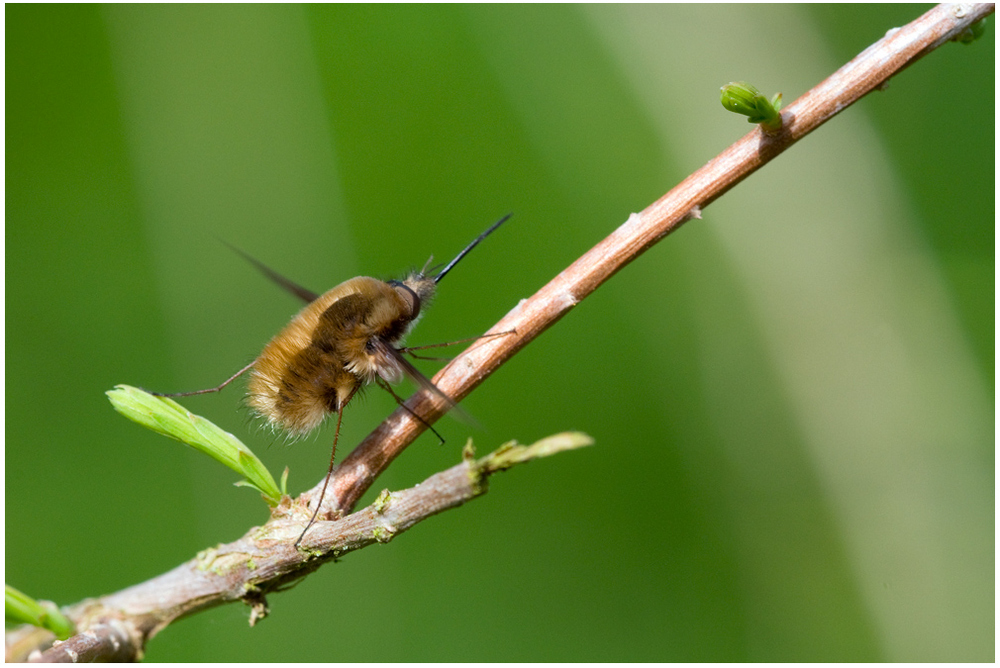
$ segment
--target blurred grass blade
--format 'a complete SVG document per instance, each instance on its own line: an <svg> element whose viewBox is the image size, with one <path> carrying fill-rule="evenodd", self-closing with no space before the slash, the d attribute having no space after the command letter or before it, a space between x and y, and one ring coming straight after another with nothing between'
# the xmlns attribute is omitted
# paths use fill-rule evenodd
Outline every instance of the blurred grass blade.
<svg viewBox="0 0 1000 668"><path fill-rule="evenodd" d="M26 623L48 629L54 633L58 639L64 640L77 633L74 624L59 612L55 605L47 602L39 602L35 600L9 585L5 584L5 617L7 621L19 623Z"/></svg>
<svg viewBox="0 0 1000 668"><path fill-rule="evenodd" d="M275 506L280 502L281 493L273 477L260 460L239 439L200 416L192 414L176 402L168 398L155 396L133 386L120 385L106 393L116 411L133 421L147 428L184 443L209 456L245 477L239 484L257 489L269 505Z"/></svg>

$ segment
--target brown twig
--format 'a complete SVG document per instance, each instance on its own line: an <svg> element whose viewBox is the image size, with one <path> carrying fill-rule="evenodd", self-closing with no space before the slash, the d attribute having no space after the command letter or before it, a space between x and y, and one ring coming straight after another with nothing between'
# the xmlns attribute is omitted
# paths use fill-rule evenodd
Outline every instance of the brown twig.
<svg viewBox="0 0 1000 668"><path fill-rule="evenodd" d="M87 662L126 662L133 661L142 655L141 639L132 629L129 624L116 619L111 619L106 622L96 624L63 642L56 641L44 654L39 652L37 656L29 656L31 661L78 663Z"/></svg>
<svg viewBox="0 0 1000 668"><path fill-rule="evenodd" d="M504 363L632 260L691 218L697 218L709 204L806 135L874 89L881 88L894 75L995 10L993 4L938 5L908 25L892 31L782 111L783 127L777 134L767 134L757 127L640 213L634 214L618 229L504 317L488 333L516 330L516 334L486 339L472 346L437 374L432 381L457 402L466 396ZM424 429L424 425L400 408L356 447L335 472L323 505L330 518L348 513L378 476ZM440 400L422 391L407 401L408 412L415 412L432 424L446 409ZM317 494L319 485L308 493Z"/></svg>
<svg viewBox="0 0 1000 668"><path fill-rule="evenodd" d="M251 625L267 615L266 595L298 581L324 563L374 543L386 543L423 520L484 494L490 475L511 466L591 444L593 440L582 434L568 433L549 437L529 446L509 444L478 460L467 446L462 463L434 475L415 487L394 493L384 491L373 504L338 521L318 523L309 532L300 549L292 547L307 519L304 508L287 497L264 526L253 528L239 540L200 552L195 558L155 578L100 599L84 601L63 611L83 631L65 642L53 644L52 634L29 627L7 634L6 660L23 660L43 642L53 645L32 660L51 662L86 660L124 660L141 658L145 642L169 624L181 618L227 602L242 601L251 607Z"/></svg>
<svg viewBox="0 0 1000 668"><path fill-rule="evenodd" d="M309 513L305 501L315 498L323 481L295 502L286 502L265 526L253 529L239 541L202 552L198 557L159 577L95 601L85 601L64 611L84 632L40 655L41 660L70 660L70 650L91 659L139 658L146 640L177 618L226 602L240 600L252 605L251 623L267 614L265 594L297 581L326 561L372 543L388 540L425 518L483 493L485 477L522 456L502 451L474 463L470 460L432 477L416 488L381 497L370 508L348 514L381 472L417 437L425 425L400 408L368 436L335 471L323 509L340 520L319 522L308 532L301 551L291 548ZM466 396L511 357L632 260L689 219L699 217L702 209L804 136L916 60L994 11L993 5L939 5L908 25L893 31L782 111L783 128L771 136L756 128L642 212L631 215L625 223L530 298L523 301L490 330L491 334L515 329L515 334L481 339L435 376L434 383L457 401ZM22 627L7 634L8 660L21 657L46 634ZM429 423L439 418L446 408L440 399L421 391L406 404Z"/></svg>

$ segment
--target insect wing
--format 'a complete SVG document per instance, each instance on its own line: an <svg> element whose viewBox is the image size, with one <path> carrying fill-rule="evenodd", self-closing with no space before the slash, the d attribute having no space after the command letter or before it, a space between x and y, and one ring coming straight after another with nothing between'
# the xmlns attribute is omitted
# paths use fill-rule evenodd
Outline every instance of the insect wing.
<svg viewBox="0 0 1000 668"><path fill-rule="evenodd" d="M378 342L378 346L383 354L393 359L406 376L420 387L443 399L446 403L446 410L465 423L479 427L478 422L470 415L460 407L446 394L412 364L399 350L384 342Z"/></svg>
<svg viewBox="0 0 1000 668"><path fill-rule="evenodd" d="M307 303L315 301L320 295L299 285L276 272L266 265L247 253L236 247L223 241L229 247L257 268L262 274L287 291Z"/></svg>

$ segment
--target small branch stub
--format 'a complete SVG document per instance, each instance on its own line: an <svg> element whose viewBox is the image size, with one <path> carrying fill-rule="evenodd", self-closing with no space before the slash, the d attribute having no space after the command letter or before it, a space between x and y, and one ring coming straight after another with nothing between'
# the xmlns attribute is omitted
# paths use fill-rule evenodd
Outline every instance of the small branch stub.
<svg viewBox="0 0 1000 668"><path fill-rule="evenodd" d="M985 18L978 21L962 31L954 40L962 44L967 45L971 44L980 38L984 34L986 26L986 20Z"/></svg>

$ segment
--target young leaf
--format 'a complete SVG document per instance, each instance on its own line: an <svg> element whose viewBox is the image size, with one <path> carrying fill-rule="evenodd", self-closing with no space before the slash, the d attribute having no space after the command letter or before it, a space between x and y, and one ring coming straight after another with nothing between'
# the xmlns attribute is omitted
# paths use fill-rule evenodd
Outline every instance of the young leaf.
<svg viewBox="0 0 1000 668"><path fill-rule="evenodd" d="M169 398L154 396L140 389L125 385L119 385L107 394L115 410L131 420L156 432L182 442L209 456L245 477L242 486L248 486L260 491L267 503L273 507L279 503L282 494L272 476L260 460L239 439L200 416L190 413L179 404Z"/></svg>
<svg viewBox="0 0 1000 668"><path fill-rule="evenodd" d="M59 612L55 605L47 602L39 602L10 586L5 584L5 617L8 621L32 624L52 631L58 639L65 640L76 633L74 624Z"/></svg>

